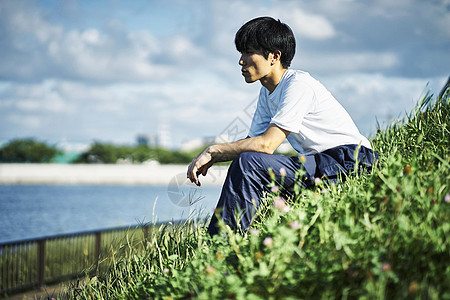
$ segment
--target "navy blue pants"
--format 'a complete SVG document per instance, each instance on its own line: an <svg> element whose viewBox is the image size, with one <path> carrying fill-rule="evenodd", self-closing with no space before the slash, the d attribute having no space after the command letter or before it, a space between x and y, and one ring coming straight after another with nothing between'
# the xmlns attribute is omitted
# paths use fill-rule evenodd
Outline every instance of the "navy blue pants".
<svg viewBox="0 0 450 300"><path fill-rule="evenodd" d="M282 176L279 171L283 168L285 172L282 190L287 194L293 187L296 179L294 174L303 167L306 173L303 177L301 184L303 188L314 188L314 178L320 178L330 182L336 182L339 178L343 179L355 169L355 151L357 151L358 168L360 172L368 172L378 160L378 155L370 149L363 146L353 145L344 145L318 153L305 156L306 160L302 164L297 156L290 157L279 154L268 154L256 152L244 152L233 161L229 168L222 190L215 213L211 219L208 230L209 234L213 235L218 233L218 224L217 214L229 226L234 230L246 231L250 225L262 198L264 192L270 192L268 185L272 180L268 169L272 169L276 180L280 184Z"/></svg>

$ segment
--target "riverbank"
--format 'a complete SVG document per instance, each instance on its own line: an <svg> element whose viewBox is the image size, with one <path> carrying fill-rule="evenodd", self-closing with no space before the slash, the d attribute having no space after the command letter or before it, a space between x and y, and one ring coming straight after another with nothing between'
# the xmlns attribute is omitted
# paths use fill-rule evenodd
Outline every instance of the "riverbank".
<svg viewBox="0 0 450 300"><path fill-rule="evenodd" d="M104 184L118 184L127 185L140 184L151 185L182 184L186 179L187 165L162 165L156 164L0 164L0 184ZM214 166L208 172L206 177L201 176L200 182L204 185L221 186L226 178L227 166Z"/></svg>

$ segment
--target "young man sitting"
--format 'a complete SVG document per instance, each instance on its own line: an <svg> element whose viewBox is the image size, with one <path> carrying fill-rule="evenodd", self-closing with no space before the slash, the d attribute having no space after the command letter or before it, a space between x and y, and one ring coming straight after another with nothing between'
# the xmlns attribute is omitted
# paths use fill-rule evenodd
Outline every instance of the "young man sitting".
<svg viewBox="0 0 450 300"><path fill-rule="evenodd" d="M283 175L284 190L288 191L295 183L295 172L302 168L307 172L302 186L309 187L314 186L314 178L323 178L329 181L336 181L339 176L345 177L355 168L355 152L359 166L369 170L375 162L377 155L371 149L370 143L359 131L349 115L325 87L306 72L288 69L295 54L295 39L292 31L286 24L269 17L261 17L252 20L243 25L236 34L235 39L236 48L241 54L239 62L244 79L248 84L258 81L262 84L256 109L247 138L235 142L213 145L201 152L190 164L187 171L187 176L193 183L200 185L198 176L207 174L208 169L215 163L232 160L216 210L225 223L233 229L239 229L245 232L251 224L264 192L269 191L268 184L272 181L268 169L273 169L278 182ZM289 157L273 153L286 138L290 143L302 156ZM217 217L213 215L207 231L212 235L218 232ZM241 216L237 221L236 212Z"/></svg>

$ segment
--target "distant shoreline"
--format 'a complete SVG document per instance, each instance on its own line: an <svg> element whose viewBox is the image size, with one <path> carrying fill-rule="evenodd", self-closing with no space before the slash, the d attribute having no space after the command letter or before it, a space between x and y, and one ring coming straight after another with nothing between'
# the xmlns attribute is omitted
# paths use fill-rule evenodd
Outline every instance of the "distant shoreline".
<svg viewBox="0 0 450 300"><path fill-rule="evenodd" d="M135 185L140 184L149 185L186 184L186 175L187 165L134 164L0 164L0 184L7 185L58 184L92 184ZM222 185L225 179L228 166L214 166L208 172L206 177L200 176L200 181L202 185L213 186L218 186Z"/></svg>

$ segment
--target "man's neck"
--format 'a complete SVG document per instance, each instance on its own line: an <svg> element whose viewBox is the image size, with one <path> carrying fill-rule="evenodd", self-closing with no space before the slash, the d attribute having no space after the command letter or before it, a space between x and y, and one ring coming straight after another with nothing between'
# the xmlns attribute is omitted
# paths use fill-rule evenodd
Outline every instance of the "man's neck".
<svg viewBox="0 0 450 300"><path fill-rule="evenodd" d="M278 69L274 69L273 72L263 78L260 79L261 84L268 90L270 94L274 91L281 80L284 74L287 70L288 69L280 68Z"/></svg>

